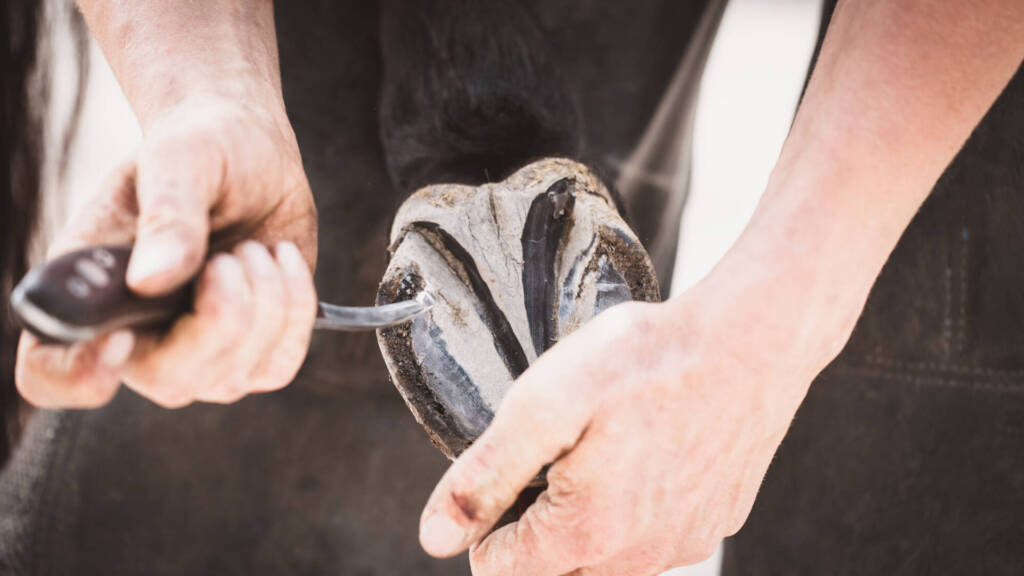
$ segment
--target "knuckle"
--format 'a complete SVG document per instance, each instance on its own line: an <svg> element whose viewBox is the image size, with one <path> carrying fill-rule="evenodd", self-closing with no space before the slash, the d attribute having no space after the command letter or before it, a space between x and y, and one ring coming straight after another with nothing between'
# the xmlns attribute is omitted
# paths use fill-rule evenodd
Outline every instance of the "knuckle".
<svg viewBox="0 0 1024 576"><path fill-rule="evenodd" d="M494 521L503 513L510 498L508 488L501 482L496 480L497 476L476 459L471 459L452 467L446 487L446 507L457 522L464 525Z"/></svg>
<svg viewBox="0 0 1024 576"><path fill-rule="evenodd" d="M482 521L483 515L481 512L482 508L474 493L452 489L447 495L446 499L448 502L445 507L448 511L450 516L455 522L461 526L466 527L474 525Z"/></svg>
<svg viewBox="0 0 1024 576"><path fill-rule="evenodd" d="M457 522L464 525L476 523L488 515L488 511L494 508L493 499L488 497L485 492L476 491L462 476L456 475L449 486L447 497L449 504L448 508L452 511Z"/></svg>
<svg viewBox="0 0 1024 576"><path fill-rule="evenodd" d="M548 490L552 497L562 502L581 510L589 508L594 479L593 473L579 467L569 465L563 462L558 462L549 469L548 476L549 486Z"/></svg>
<svg viewBox="0 0 1024 576"><path fill-rule="evenodd" d="M178 200L170 196L162 196L152 201L139 215L138 224L142 236L171 235L183 241L202 236L204 231L198 223L192 222L183 216ZM186 256L194 256L201 250L192 242L183 242L183 246L186 250Z"/></svg>
<svg viewBox="0 0 1024 576"><path fill-rule="evenodd" d="M118 385L116 379L108 379L99 377L95 377L86 380L77 385L74 392L72 402L75 406L83 408L94 408L103 406L110 402L116 393Z"/></svg>
<svg viewBox="0 0 1024 576"><path fill-rule="evenodd" d="M194 400L190 392L177 385L165 381L157 375L149 377L134 374L130 377L125 379L126 384L140 395L154 403L166 409L178 409L186 406Z"/></svg>
<svg viewBox="0 0 1024 576"><path fill-rule="evenodd" d="M197 395L196 399L204 402L227 405L237 402L247 395L247 392L233 389L206 391L200 395Z"/></svg>
<svg viewBox="0 0 1024 576"><path fill-rule="evenodd" d="M140 228L149 234L168 232L178 233L184 225L178 211L177 203L172 197L163 196L149 203L146 210L140 213L138 221Z"/></svg>
<svg viewBox="0 0 1024 576"><path fill-rule="evenodd" d="M207 380L204 389L221 390L230 395L245 395L252 387L253 379L250 374L252 370L252 362L242 358L233 363L228 363L225 369L221 371L219 377L212 377Z"/></svg>
<svg viewBox="0 0 1024 576"><path fill-rule="evenodd" d="M292 380L286 380L270 377L253 377L251 386L249 388L249 393L267 393L274 392L283 388L290 384Z"/></svg>
<svg viewBox="0 0 1024 576"><path fill-rule="evenodd" d="M279 389L289 384L296 376L302 365L304 358L288 352L283 352L275 355L267 366L259 366L252 376L253 385L251 389L267 391Z"/></svg>
<svg viewBox="0 0 1024 576"><path fill-rule="evenodd" d="M627 326L636 321L644 305L642 303L634 301L627 301L616 305L608 309L599 315L604 322L614 326Z"/></svg>
<svg viewBox="0 0 1024 576"><path fill-rule="evenodd" d="M178 409L183 408L192 403L193 399L190 395L182 391L162 390L158 389L154 390L139 392L154 403L165 409Z"/></svg>
<svg viewBox="0 0 1024 576"><path fill-rule="evenodd" d="M246 375L245 368L239 368L238 363L222 364L219 369L213 368L207 371L208 376L203 379L195 390L196 399L207 402L222 403L232 403L247 395L250 389L250 380Z"/></svg>
<svg viewBox="0 0 1024 576"><path fill-rule="evenodd" d="M199 266L205 256L206 246L206 232L202 223L191 222L181 216L170 207L160 207L140 213L138 223L138 239L137 244L144 246L154 238L167 239L171 239L180 252L180 260L182 267L193 270Z"/></svg>
<svg viewBox="0 0 1024 576"><path fill-rule="evenodd" d="M597 318L600 322L600 330L605 334L609 342L616 346L627 344L636 340L638 335L642 335L648 333L651 321L647 313L651 304L632 301L617 305L600 314Z"/></svg>

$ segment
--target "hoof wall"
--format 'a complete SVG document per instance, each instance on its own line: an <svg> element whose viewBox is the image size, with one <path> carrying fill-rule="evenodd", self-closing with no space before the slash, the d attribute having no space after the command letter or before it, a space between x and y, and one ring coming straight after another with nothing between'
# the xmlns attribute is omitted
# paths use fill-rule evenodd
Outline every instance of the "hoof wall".
<svg viewBox="0 0 1024 576"><path fill-rule="evenodd" d="M608 307L630 300L657 301L659 292L654 270L646 251L618 213L606 188L583 165L563 159L547 159L524 167L503 182L481 186L435 185L416 192L400 207L392 230L391 260L376 297L379 304L414 298L420 290L429 290L436 299L434 309L406 324L378 331L378 340L394 384L436 445L452 459L483 433L512 383L543 351Z"/></svg>

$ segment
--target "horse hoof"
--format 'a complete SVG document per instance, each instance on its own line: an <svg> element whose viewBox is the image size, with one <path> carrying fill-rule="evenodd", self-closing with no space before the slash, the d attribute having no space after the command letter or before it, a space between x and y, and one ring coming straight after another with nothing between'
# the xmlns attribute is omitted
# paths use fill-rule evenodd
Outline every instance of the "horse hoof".
<svg viewBox="0 0 1024 576"><path fill-rule="evenodd" d="M450 459L456 457L484 431L513 381L545 350L603 310L629 300L657 301L660 295L652 263L642 245L620 215L608 190L585 166L565 159L547 159L525 166L503 182L476 187L434 184L409 196L397 213L391 235L391 260L377 294L378 304L410 299L423 289L430 291L436 302L432 310L408 323L378 331L378 341L394 384L434 442Z"/></svg>

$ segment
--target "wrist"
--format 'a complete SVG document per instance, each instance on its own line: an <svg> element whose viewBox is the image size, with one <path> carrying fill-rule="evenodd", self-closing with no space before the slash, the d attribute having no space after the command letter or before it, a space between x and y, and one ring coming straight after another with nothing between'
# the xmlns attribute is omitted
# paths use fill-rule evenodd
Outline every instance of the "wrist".
<svg viewBox="0 0 1024 576"><path fill-rule="evenodd" d="M849 337L877 275L900 234L881 230L878 220L858 205L856 192L842 189L843 180L818 167L835 166L818 158L806 158L808 166L799 168L780 162L755 213L741 236L710 274L680 299L685 307L687 299L695 301L694 309L708 324L701 329L720 333L724 338L750 340L746 348L752 357L763 357L763 364L806 375L806 384L839 353Z"/></svg>
<svg viewBox="0 0 1024 576"><path fill-rule="evenodd" d="M236 69L219 73L209 70L198 71L194 69L181 73L172 70L164 74L157 71L147 74L146 77L123 81L126 94L137 116L144 133L157 121L174 111L195 103L210 102L222 102L264 112L277 120L285 116L284 104L280 89L273 81L254 73Z"/></svg>
<svg viewBox="0 0 1024 576"><path fill-rule="evenodd" d="M144 130L158 118L187 99L202 95L242 101L263 108L283 108L272 2L264 0L212 0L185 5L165 0L146 0L127 4L105 0L77 0L86 20L116 75Z"/></svg>

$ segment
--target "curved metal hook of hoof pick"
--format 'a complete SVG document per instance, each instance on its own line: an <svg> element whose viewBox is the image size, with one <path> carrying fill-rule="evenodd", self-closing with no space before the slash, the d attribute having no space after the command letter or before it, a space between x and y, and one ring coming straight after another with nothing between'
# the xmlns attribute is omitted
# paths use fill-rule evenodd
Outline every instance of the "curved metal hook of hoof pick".
<svg viewBox="0 0 1024 576"><path fill-rule="evenodd" d="M437 300L432 310L409 323L378 331L378 341L394 383L433 441L450 459L456 457L484 431L514 380L546 349L605 309L628 300L658 301L659 289L651 260L635 235L620 216L608 191L584 165L564 159L547 159L525 166L503 182L481 186L437 185L421 189L406 200L396 216L391 235L391 259L377 296L378 305L412 298L426 288Z"/></svg>

